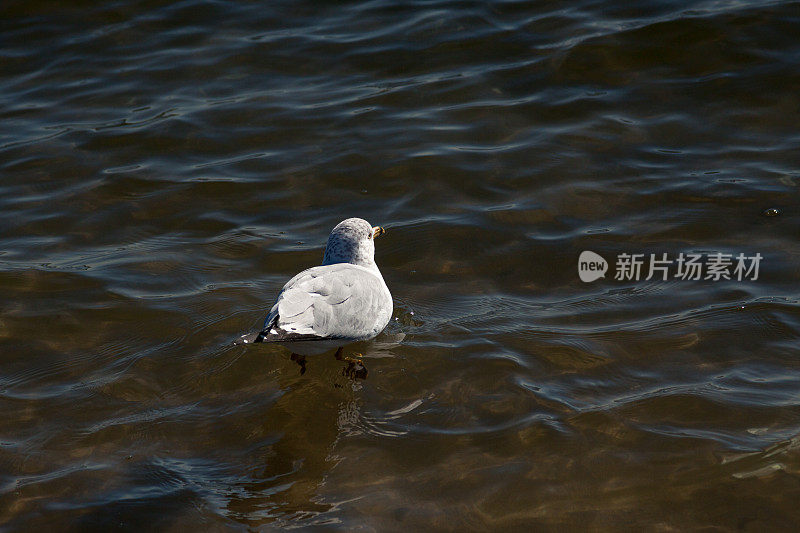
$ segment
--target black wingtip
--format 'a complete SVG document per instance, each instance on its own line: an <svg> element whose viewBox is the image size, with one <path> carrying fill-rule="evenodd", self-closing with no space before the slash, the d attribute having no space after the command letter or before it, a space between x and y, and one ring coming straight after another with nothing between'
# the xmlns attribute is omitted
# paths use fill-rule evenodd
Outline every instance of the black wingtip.
<svg viewBox="0 0 800 533"><path fill-rule="evenodd" d="M234 342L235 345L243 345L250 344L256 342L262 342L259 337L262 333L250 332L245 334L244 334L237 338Z"/></svg>
<svg viewBox="0 0 800 533"><path fill-rule="evenodd" d="M261 331L256 337L253 342L257 343L262 342L264 342L265 336L266 338L266 333L265 331Z"/></svg>

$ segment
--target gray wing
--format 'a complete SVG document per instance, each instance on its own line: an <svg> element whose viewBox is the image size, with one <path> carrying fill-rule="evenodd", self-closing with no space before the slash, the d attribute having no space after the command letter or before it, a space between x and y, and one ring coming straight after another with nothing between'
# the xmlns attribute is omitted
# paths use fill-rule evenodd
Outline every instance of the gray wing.
<svg viewBox="0 0 800 533"><path fill-rule="evenodd" d="M391 315L392 309L391 298L382 280L367 269L349 264L341 263L310 268L297 275L285 285L264 324L264 329L259 336L260 341L271 342L332 339L359 339L370 338L377 333L376 328L382 317Z"/></svg>

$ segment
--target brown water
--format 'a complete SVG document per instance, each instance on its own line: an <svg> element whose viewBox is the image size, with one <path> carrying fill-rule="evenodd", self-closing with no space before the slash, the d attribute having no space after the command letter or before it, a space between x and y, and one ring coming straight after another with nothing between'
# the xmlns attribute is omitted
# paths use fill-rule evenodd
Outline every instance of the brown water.
<svg viewBox="0 0 800 533"><path fill-rule="evenodd" d="M800 521L800 264L798 188L800 181L800 7L797 2L648 1L644 2L450 2L119 2L2 2L0 21L0 530L240 530L296 527L369 531L444 530L794 530ZM377 243L377 259L395 300L395 319L376 341L347 349L364 353L369 378L349 380L331 354L311 358L304 376L280 346L233 346L233 339L260 323L287 278L320 262L327 234L338 221L358 215L389 230ZM715 253L762 257L758 277L689 280L677 277L677 264L647 280L650 254L675 260L682 254L700 254L706 267ZM589 249L610 262L604 279L582 282L577 257ZM640 279L614 279L620 254L646 254Z"/></svg>

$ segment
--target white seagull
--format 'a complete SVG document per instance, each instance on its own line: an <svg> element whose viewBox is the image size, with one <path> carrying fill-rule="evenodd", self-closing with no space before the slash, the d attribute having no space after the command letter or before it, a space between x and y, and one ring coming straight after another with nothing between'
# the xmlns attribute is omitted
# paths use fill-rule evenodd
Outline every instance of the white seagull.
<svg viewBox="0 0 800 533"><path fill-rule="evenodd" d="M292 358L301 366L301 374L305 372L305 356L319 354L337 347L335 356L339 360L346 360L350 364L342 372L355 377L366 377L367 372L361 361L342 357L342 347L350 343L372 339L386 327L394 310L390 292L374 259L374 239L386 231L380 226L373 227L365 219L349 218L339 223L329 235L322 264L300 272L284 285L269 313L260 332L243 336L242 342L263 342L281 344L292 351Z"/></svg>

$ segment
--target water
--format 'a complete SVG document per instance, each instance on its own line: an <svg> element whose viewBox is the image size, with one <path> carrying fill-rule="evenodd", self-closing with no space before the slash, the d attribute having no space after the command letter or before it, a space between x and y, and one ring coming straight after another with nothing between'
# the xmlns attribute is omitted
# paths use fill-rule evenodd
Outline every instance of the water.
<svg viewBox="0 0 800 533"><path fill-rule="evenodd" d="M622 2L271 2L4 2L0 10L0 519L1 530L242 530L304 526L350 530L687 530L793 530L800 519L800 320L799 263L798 5L793 2L646 1L633 8ZM281 285L299 270L319 263L329 229L351 215L388 228L377 242L377 259L395 299L395 320L375 342L348 348L365 354L367 380L349 380L331 354L312 358L303 376L282 347L232 345L233 339L261 322ZM665 254L674 261L681 253L762 255L758 279L683 280L674 276L618 280L613 273L620 254ZM610 262L606 278L585 284L578 276L578 256L589 249Z"/></svg>

